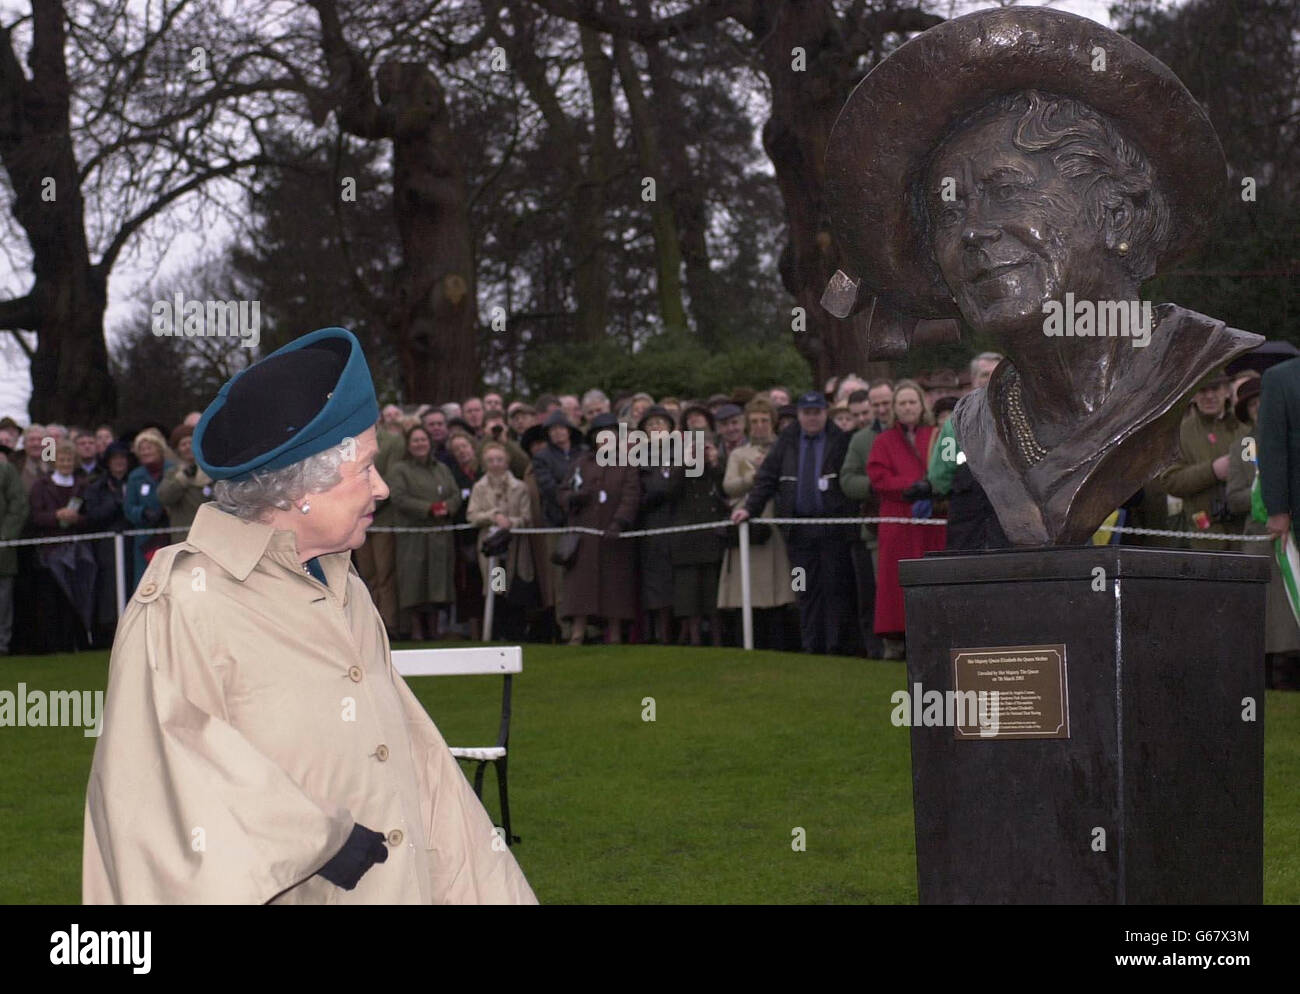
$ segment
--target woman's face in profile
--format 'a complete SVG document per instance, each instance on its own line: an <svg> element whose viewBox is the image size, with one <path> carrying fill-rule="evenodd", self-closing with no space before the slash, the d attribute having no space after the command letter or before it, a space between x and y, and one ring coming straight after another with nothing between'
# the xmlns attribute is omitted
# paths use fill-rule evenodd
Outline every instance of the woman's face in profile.
<svg viewBox="0 0 1300 994"><path fill-rule="evenodd" d="M378 450L376 430L372 427L356 438L355 458L344 460L340 467L341 481L328 490L303 497L311 509L297 521L298 510L292 510L299 533L298 548L322 548L329 552L357 549L364 543L366 530L372 521L375 504L388 496L389 490L373 463Z"/></svg>

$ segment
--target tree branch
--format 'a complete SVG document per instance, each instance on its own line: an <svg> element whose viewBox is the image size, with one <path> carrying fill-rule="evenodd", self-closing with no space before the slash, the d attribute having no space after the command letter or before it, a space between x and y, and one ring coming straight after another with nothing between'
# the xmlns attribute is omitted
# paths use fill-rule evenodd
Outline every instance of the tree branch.
<svg viewBox="0 0 1300 994"><path fill-rule="evenodd" d="M11 35L14 24L0 28L0 138L17 137L19 130L18 124L22 115L22 109L29 83L12 46Z"/></svg>
<svg viewBox="0 0 1300 994"><path fill-rule="evenodd" d="M442 56L444 62L456 61L477 51L499 28L499 18L501 7L501 0L481 0L481 6L486 8L483 23L472 37L463 42L444 42Z"/></svg>
<svg viewBox="0 0 1300 994"><path fill-rule="evenodd" d="M646 20L621 14L609 13L596 9L593 0L532 0L541 8L551 14L601 32L640 42L660 41L732 17L743 19L749 6L748 0L705 0L680 13L661 20Z"/></svg>
<svg viewBox="0 0 1300 994"><path fill-rule="evenodd" d="M40 323L40 307L37 301L30 293L22 297L0 301L0 329L11 331L37 331ZM15 334L28 356L33 354L19 335Z"/></svg>
<svg viewBox="0 0 1300 994"><path fill-rule="evenodd" d="M342 127L358 137L369 139L391 137L387 114L374 97L374 84L369 67L363 58L345 39L334 0L307 0L317 12L321 26L321 45L329 71L329 90Z"/></svg>
<svg viewBox="0 0 1300 994"><path fill-rule="evenodd" d="M469 196L467 203L467 209L472 209L480 197L495 181L499 177L511 160L519 142L521 117L516 104L511 137L497 165L490 170Z"/></svg>
<svg viewBox="0 0 1300 994"><path fill-rule="evenodd" d="M132 235L144 224L174 202L213 179L229 175L245 168L268 164L268 158L260 156L232 161L222 166L203 171L154 200L151 204L124 223L112 240L101 259L93 268L98 271L106 278L120 252Z"/></svg>
<svg viewBox="0 0 1300 994"><path fill-rule="evenodd" d="M853 58L871 51L879 58L879 39L883 34L920 32L944 22L944 18L924 11L919 8L895 9L874 12L861 17L856 21L846 43L846 54Z"/></svg>

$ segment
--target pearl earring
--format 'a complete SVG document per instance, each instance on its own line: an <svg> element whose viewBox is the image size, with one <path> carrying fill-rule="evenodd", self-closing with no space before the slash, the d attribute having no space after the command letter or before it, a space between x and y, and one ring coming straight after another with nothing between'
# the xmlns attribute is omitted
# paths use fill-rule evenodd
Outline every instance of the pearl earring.
<svg viewBox="0 0 1300 994"><path fill-rule="evenodd" d="M309 513L310 507L310 503L305 501L299 508L302 514L306 514Z"/></svg>
<svg viewBox="0 0 1300 994"><path fill-rule="evenodd" d="M1123 255L1127 254L1130 248L1128 241L1122 241L1117 245L1117 250L1119 254Z"/></svg>

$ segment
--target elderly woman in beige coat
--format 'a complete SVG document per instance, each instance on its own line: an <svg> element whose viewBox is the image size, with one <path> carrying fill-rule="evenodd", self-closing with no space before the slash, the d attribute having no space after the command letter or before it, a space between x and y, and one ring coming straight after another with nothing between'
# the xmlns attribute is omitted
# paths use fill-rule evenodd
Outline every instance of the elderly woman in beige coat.
<svg viewBox="0 0 1300 994"><path fill-rule="evenodd" d="M535 897L434 724L393 666L381 618L350 561L389 487L374 469L378 409L368 368L353 335L333 327L302 337L236 375L206 410L193 438L198 463L215 481L215 502L200 507L186 540L156 553L119 624L111 660L104 723L91 768L85 815L83 898L86 903L253 903L332 904L535 903Z"/></svg>
<svg viewBox="0 0 1300 994"><path fill-rule="evenodd" d="M489 441L482 446L478 455L486 472L472 487L467 510L467 522L480 528L477 544L479 563L485 591L493 581L488 558L482 553L482 543L494 529L526 528L532 524L530 495L527 486L509 471L509 451L501 442ZM525 608L539 604L536 587L536 574L530 543L521 536L510 541L506 554L496 559L496 564L504 570L497 588L494 610L501 622L496 629L504 637L521 637Z"/></svg>
<svg viewBox="0 0 1300 994"><path fill-rule="evenodd" d="M779 528L756 521L750 523L750 569L751 603L754 610L756 645L761 648L780 648L781 608L796 601L791 581L791 567ZM753 487L758 468L775 441L773 408L764 398L756 397L746 405L746 433L750 442L733 450L728 456L722 487L731 509L743 506L746 496ZM739 548L728 548L724 555L719 578L718 606L721 611L743 607ZM757 545L754 540L756 527L767 528L769 538ZM761 517L774 518L774 502L770 500Z"/></svg>

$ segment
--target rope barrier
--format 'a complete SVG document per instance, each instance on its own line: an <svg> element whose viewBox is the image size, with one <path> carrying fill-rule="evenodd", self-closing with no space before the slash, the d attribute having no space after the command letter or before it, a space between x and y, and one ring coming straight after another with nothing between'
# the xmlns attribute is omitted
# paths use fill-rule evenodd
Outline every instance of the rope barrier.
<svg viewBox="0 0 1300 994"><path fill-rule="evenodd" d="M921 519L892 516L854 517L749 518L751 522L780 525L823 525L900 524L942 526L948 523L947 519ZM110 539L120 535L126 537L189 532L186 527L176 527L98 532L0 541L0 548L21 546ZM1193 532L1125 526L1101 525L1098 530L1127 534L1186 539L1257 542L1272 541L1269 535ZM716 521L650 529L636 529L619 532L618 538L636 538L715 529L719 527L736 527L729 518ZM449 525L411 526L373 526L367 529L368 533L438 533L481 529L479 525L465 523ZM578 533L604 537L604 530L585 526L562 526L558 527L518 527L510 530L517 535Z"/></svg>
<svg viewBox="0 0 1300 994"><path fill-rule="evenodd" d="M619 533L614 537L633 538L684 533L736 526L740 529L738 551L741 564L743 645L746 650L753 649L753 628L749 573L750 557L749 522L756 521L772 525L814 525L851 526L870 524L946 525L947 519L920 519L895 516L804 518L751 518L736 524L729 519L650 529L632 529ZM188 527L173 526L164 528L82 533L35 538L0 541L0 547L53 544L110 539L114 542L114 575L118 618L123 615L128 589L124 537L184 533ZM1173 538L1214 539L1226 541L1272 541L1269 535L1227 535L1105 525L1099 530ZM462 524L415 526L381 526L368 530L385 533L436 533L477 530L482 526L466 523ZM586 526L520 527L511 530L517 535L581 534L604 536L603 530ZM490 640L495 603L495 587L487 583L485 591L484 618L485 623L484 638ZM501 560L493 556L488 563L494 568Z"/></svg>

